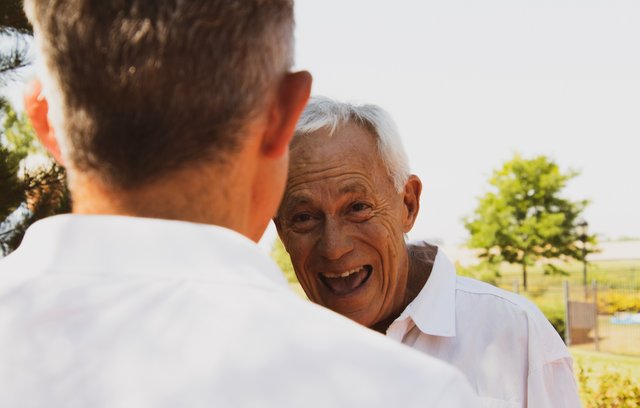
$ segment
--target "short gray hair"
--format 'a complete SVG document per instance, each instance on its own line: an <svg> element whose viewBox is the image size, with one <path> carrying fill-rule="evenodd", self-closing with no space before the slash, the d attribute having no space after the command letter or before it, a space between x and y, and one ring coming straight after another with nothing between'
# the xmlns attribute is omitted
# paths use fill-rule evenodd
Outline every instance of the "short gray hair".
<svg viewBox="0 0 640 408"><path fill-rule="evenodd" d="M329 98L320 96L314 96L309 101L296 126L295 137L315 132L326 128L331 136L339 125L352 122L357 124L371 131L376 138L379 152L389 175L397 191L402 191L406 182L410 175L410 168L407 155L402 144L396 125L389 113L377 105L369 104L358 105L344 102L339 102Z"/></svg>
<svg viewBox="0 0 640 408"><path fill-rule="evenodd" d="M243 142L244 125L265 105L270 91L293 64L293 0L200 0L178 1L136 0L25 0L25 11L34 28L35 42L41 53L40 63L43 76L43 91L50 103L50 117L67 161L80 171L95 174L110 185L130 190L172 172L203 161L232 162L232 155Z"/></svg>

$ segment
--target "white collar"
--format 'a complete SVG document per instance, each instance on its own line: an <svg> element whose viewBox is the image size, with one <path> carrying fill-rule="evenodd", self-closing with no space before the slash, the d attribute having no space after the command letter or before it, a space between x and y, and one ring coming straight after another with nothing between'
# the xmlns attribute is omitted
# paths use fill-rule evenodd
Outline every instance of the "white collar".
<svg viewBox="0 0 640 408"><path fill-rule="evenodd" d="M456 282L456 274L454 266L439 247L434 261L431 273L425 285L418 295L405 309L396 322L410 318L423 333L444 337L456 337L456 310L455 306Z"/></svg>
<svg viewBox="0 0 640 408"><path fill-rule="evenodd" d="M39 221L29 228L21 245L10 257L28 257L30 269L66 273L130 275L145 275L151 277L194 278L200 280L289 288L280 269L255 243L239 233L222 227L179 221L108 215L59 215Z"/></svg>

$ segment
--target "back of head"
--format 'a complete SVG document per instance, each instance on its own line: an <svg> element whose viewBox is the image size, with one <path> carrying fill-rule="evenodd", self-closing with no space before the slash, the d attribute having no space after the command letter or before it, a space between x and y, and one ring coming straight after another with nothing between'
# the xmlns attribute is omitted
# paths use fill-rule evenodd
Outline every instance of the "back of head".
<svg viewBox="0 0 640 408"><path fill-rule="evenodd" d="M130 189L201 160L225 161L242 141L243 126L265 101L266 90L291 66L293 47L293 5L291 0L192 0L188 1L124 0L25 0L25 9L33 26L43 65L41 74L45 95L50 103L50 117L65 159L79 171L89 173L115 188Z"/></svg>

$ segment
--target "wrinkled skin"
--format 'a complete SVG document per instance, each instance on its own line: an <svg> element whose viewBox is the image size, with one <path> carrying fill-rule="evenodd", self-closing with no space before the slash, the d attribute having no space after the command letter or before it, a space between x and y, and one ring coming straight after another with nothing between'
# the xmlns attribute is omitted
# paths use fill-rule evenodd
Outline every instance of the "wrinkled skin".
<svg viewBox="0 0 640 408"><path fill-rule="evenodd" d="M327 136L328 131L324 129L296 138L291 147L289 177L284 198L275 221L280 236L290 256L297 276L308 297L314 302L323 305L364 325L382 331L398 316L415 294L407 287L423 287L426 277L410 276L408 254L403 235L411 229L418 213L421 184L417 176L411 176L400 193L396 190L378 153L375 138L369 131L352 122L338 127L332 136Z"/></svg>

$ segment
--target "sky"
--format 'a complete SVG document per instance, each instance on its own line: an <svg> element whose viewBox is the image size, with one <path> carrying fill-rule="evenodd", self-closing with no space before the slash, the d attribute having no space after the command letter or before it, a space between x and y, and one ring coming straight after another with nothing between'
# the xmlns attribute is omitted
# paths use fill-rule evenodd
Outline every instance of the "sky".
<svg viewBox="0 0 640 408"><path fill-rule="evenodd" d="M489 174L518 151L527 158L542 154L555 159L563 170L578 170L582 174L569 183L565 196L574 199L592 200L584 214L590 229L602 238L640 237L640 2L636 0L467 0L296 0L296 68L310 71L315 78L312 93L352 102L376 103L390 112L398 124L413 171L423 180L422 211L409 239L431 239L450 245L462 243L469 238L461 219L472 214L479 196L487 191ZM8 93L18 101L19 88L15 86ZM271 228L264 240L269 242L275 234Z"/></svg>
<svg viewBox="0 0 640 408"><path fill-rule="evenodd" d="M584 214L591 230L606 239L640 235L640 3L636 0L531 0L493 0L473 1L449 0L382 0L296 0L296 68L310 71L315 78L312 93L347 101L379 104L392 114L399 128L414 172L423 180L422 211L409 238L439 240L447 244L463 243L469 237L461 219L472 214L479 196L488 191L488 176L517 151L527 158L542 154L554 158L563 170L578 170L582 174L570 182L564 195L573 199L588 199L592 202Z"/></svg>

